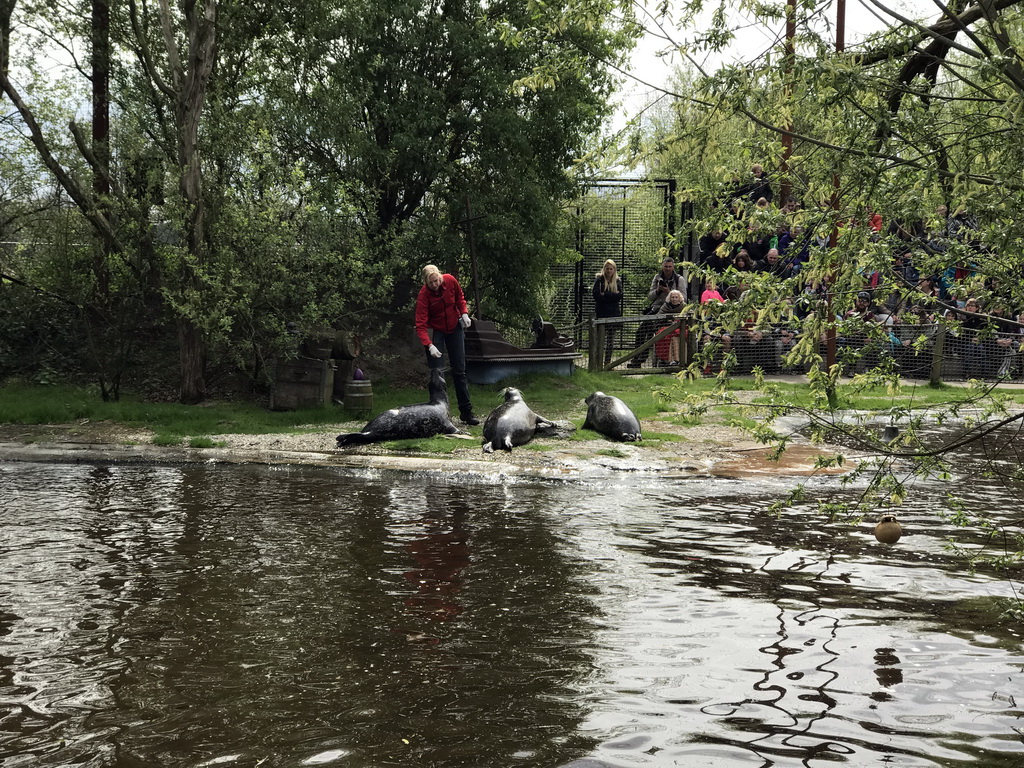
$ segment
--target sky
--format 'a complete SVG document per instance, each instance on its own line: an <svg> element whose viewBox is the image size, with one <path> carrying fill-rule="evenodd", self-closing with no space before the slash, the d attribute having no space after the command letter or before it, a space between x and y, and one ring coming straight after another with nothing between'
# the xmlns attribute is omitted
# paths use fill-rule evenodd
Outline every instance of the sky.
<svg viewBox="0 0 1024 768"><path fill-rule="evenodd" d="M670 42L664 38L648 33L638 44L632 55L629 74L624 77L619 93L620 106L612 125L613 130L620 130L651 103L662 95L655 88L668 86L675 67L681 62L680 55L674 54L659 57L657 53L669 46ZM755 25L750 18L734 11L736 15L731 20L733 27L740 27L735 43L724 56L699 58L701 66L713 71L718 65L748 59L777 48L784 31L782 22L774 29ZM847 48L853 47L868 35L896 22L883 14L870 0L847 0L845 41ZM891 5L908 17L934 20L940 12L931 0L895 0ZM672 42L682 44L694 33L690 30L671 30ZM826 16L834 29L836 11L833 3Z"/></svg>

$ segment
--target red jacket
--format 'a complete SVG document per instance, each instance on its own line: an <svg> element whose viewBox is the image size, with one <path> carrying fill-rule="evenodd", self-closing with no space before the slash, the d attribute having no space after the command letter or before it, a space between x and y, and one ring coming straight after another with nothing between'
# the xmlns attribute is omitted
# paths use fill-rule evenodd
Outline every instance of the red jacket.
<svg viewBox="0 0 1024 768"><path fill-rule="evenodd" d="M468 314L467 304L460 285L455 277L447 273L442 275L442 284L438 291L432 291L425 285L421 288L416 301L415 322L415 330L422 344L426 347L432 343L429 330L434 329L447 333L454 331L462 314Z"/></svg>

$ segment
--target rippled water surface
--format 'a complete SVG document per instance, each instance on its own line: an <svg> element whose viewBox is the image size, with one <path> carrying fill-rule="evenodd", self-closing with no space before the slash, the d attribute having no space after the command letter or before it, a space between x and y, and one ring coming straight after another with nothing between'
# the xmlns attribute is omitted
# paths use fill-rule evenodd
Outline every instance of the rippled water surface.
<svg viewBox="0 0 1024 768"><path fill-rule="evenodd" d="M760 512L787 487L736 481L652 481L630 475L589 484L456 482L396 475L357 476L317 469L0 464L0 764L22 766L574 766L1024 766L1023 647L1015 626L999 619L1013 586L997 576L970 573L942 547L950 531L937 518L940 490L900 514L906 534L895 548L876 543L868 527L826 526L807 511L772 518ZM972 486L973 499L1000 514L1019 516L1016 500L997 484Z"/></svg>

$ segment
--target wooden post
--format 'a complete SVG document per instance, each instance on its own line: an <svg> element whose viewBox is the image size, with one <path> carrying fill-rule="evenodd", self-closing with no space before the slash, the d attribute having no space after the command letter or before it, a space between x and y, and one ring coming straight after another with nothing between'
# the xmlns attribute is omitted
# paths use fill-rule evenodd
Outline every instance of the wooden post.
<svg viewBox="0 0 1024 768"><path fill-rule="evenodd" d="M603 366L604 370L611 370L641 354L645 355L648 350L655 346L657 342L666 336L673 330L680 326L681 319L671 315L660 314L655 316L642 316L627 318L633 320L649 321L658 322L665 321L669 323L651 338L625 355L613 360L608 365Z"/></svg>
<svg viewBox="0 0 1024 768"><path fill-rule="evenodd" d="M595 354L596 370L600 371L604 369L604 360L607 332L607 325L602 323L596 325L596 330L594 346L595 346Z"/></svg>
<svg viewBox="0 0 1024 768"><path fill-rule="evenodd" d="M592 317L590 320L590 324L588 340L589 344L588 371L595 372L599 370L598 356L596 343L597 341L597 328L596 319Z"/></svg>
<svg viewBox="0 0 1024 768"><path fill-rule="evenodd" d="M930 374L930 384L937 385L942 381L941 374L946 334L946 328L944 324L939 324L936 330L935 342L933 346L932 355L932 360Z"/></svg>
<svg viewBox="0 0 1024 768"><path fill-rule="evenodd" d="M829 317L829 324L826 330L826 368L830 369L836 362L836 332L831 289L835 282L834 278L830 283L826 296L827 310ZM846 0L838 0L837 5L836 32L836 50L839 54L845 50L845 32ZM838 173L833 173L833 192L830 203L830 208L835 212L839 203L841 185ZM834 219L828 243L830 248L836 248L838 241L838 230L837 223Z"/></svg>

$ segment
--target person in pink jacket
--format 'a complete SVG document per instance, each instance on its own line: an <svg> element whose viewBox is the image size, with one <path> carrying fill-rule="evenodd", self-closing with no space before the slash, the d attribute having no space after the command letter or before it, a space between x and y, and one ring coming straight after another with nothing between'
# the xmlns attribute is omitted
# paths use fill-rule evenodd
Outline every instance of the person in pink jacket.
<svg viewBox="0 0 1024 768"><path fill-rule="evenodd" d="M466 367L464 332L472 323L463 291L457 279L452 274L442 273L435 265L426 265L422 271L424 284L417 297L415 313L415 328L417 335L425 350L428 366L432 369L441 368L444 352L448 351L448 357L456 392L461 421L468 425L477 425L481 422L473 415L473 407L470 399Z"/></svg>
<svg viewBox="0 0 1024 768"><path fill-rule="evenodd" d="M725 300L721 293L717 290L715 281L710 279L706 283L705 290L702 292L699 303L704 304L710 301L715 301L724 302Z"/></svg>

